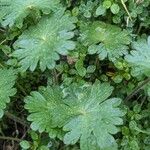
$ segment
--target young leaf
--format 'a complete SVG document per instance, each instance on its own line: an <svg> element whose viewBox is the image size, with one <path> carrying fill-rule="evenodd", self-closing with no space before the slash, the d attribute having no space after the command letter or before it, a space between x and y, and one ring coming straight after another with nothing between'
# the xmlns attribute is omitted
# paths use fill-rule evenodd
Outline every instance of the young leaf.
<svg viewBox="0 0 150 150"><path fill-rule="evenodd" d="M16 51L11 55L13 56L17 58L18 58L20 67L21 66L21 71L26 71L29 67L31 71L34 71L37 66L38 62L39 64L40 68L43 72L46 68L53 69L55 66L55 61L59 59L59 54L63 55L67 54L69 50L73 50L75 47L75 43L71 40L70 40L74 35L74 33L70 30L73 30L75 27L74 23L76 22L76 19L68 14L64 14L64 16L62 11L56 13L49 17L43 17L39 23L35 26L30 27L29 29L24 32L23 33L16 42L14 46L14 47Z"/></svg>
<svg viewBox="0 0 150 150"><path fill-rule="evenodd" d="M126 61L131 65L133 70L133 74L136 76L137 75L144 74L148 76L150 76L150 37L149 35L148 40L144 39L140 39L136 42L134 42L132 46L133 46L133 49L130 54L125 57Z"/></svg>
<svg viewBox="0 0 150 150"><path fill-rule="evenodd" d="M25 150L30 148L30 143L28 141L24 140L25 141L20 142L20 146Z"/></svg>
<svg viewBox="0 0 150 150"><path fill-rule="evenodd" d="M75 67L78 73L81 77L84 77L86 74L86 68L84 68L84 61L83 63L84 59L85 58L81 58L78 60L77 61L75 65Z"/></svg>
<svg viewBox="0 0 150 150"><path fill-rule="evenodd" d="M108 56L111 61L115 61L117 57L118 58L124 54L127 54L128 44L130 44L130 37L127 31L125 30L122 31L121 28L118 27L113 25L107 24L106 24L103 22L96 21L91 24L83 24L83 26L81 28L81 36L80 38L83 43L85 46L89 46L89 50L88 48L89 54L92 50L92 54L96 53L99 54L99 58L102 59L104 59L108 54ZM95 48L94 49L94 50L91 49Z"/></svg>
<svg viewBox="0 0 150 150"><path fill-rule="evenodd" d="M6 108L6 103L9 103L10 101L10 97L14 95L16 93L16 89L14 88L13 87L15 83L16 78L16 74L14 70L10 69L0 69L0 118L2 117L4 113L4 109Z"/></svg>
<svg viewBox="0 0 150 150"><path fill-rule="evenodd" d="M15 25L18 27L22 27L22 25L24 18L25 18L34 11L41 11L45 14L47 14L49 13L56 8L57 8L58 4L59 4L59 0L26 0L1 0L0 3L1 8L0 11L0 20L3 19L2 23L4 27L5 26L9 25L11 28L14 24Z"/></svg>
<svg viewBox="0 0 150 150"><path fill-rule="evenodd" d="M117 14L119 12L120 8L121 7L117 6L119 5L114 3L111 7L111 11L113 14Z"/></svg>

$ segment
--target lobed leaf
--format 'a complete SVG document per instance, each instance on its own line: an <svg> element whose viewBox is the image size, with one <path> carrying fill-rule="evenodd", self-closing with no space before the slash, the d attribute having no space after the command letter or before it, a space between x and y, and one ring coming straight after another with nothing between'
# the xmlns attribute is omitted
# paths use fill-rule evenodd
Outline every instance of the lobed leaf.
<svg viewBox="0 0 150 150"><path fill-rule="evenodd" d="M128 46L126 45L130 44L130 38L129 33L125 30L122 31L122 29L116 26L108 24L103 23L105 22L95 21L95 22L88 24L83 24L83 26L81 26L81 34L80 39L86 47L87 45L89 54L93 54L97 53L99 56L99 57L101 60L107 57L112 61L114 61L121 56L122 56L125 54L127 54Z"/></svg>
<svg viewBox="0 0 150 150"><path fill-rule="evenodd" d="M36 11L36 16L41 10L43 14L48 14L56 8L57 8L60 1L58 0L24 0L1 0L0 3L0 8L1 6L0 13L0 19L2 23L3 26L5 26L9 25L9 27L16 26L20 28L21 27L22 27L23 22L26 17L31 14L35 11Z"/></svg>
<svg viewBox="0 0 150 150"><path fill-rule="evenodd" d="M43 72L46 68L52 69L54 68L57 60L59 60L59 54L63 55L67 55L67 54L69 50L73 50L75 48L75 44L76 43L69 39L73 38L74 34L72 31L75 27L74 23L76 22L76 18L70 16L70 14L64 14L64 16L62 11L61 11L47 17L43 17L40 22L36 25L31 27L22 34L19 38L14 45L15 50L12 56L16 57L19 61L19 65L21 66L21 71L26 71L29 67L31 71L34 71L39 63L40 68Z"/></svg>
<svg viewBox="0 0 150 150"><path fill-rule="evenodd" d="M103 149L116 145L115 140L112 135L112 134L116 134L118 131L116 125L121 125L123 122L121 118L119 118L125 114L117 107L119 106L121 101L119 98L116 98L106 99L111 95L113 88L107 83L98 84L100 83L94 83L96 84L85 87L78 93L78 92L74 91L74 95L77 93L79 94L73 97L72 94L68 94L67 99L67 104L74 112L74 116L70 120L63 128L64 131L67 131L66 135L64 136L64 140L65 144L75 144L79 139L80 141L80 146L82 150L90 150L88 147L89 143L89 139L94 138L94 141L90 144L92 147L92 143L96 143L93 145L98 145L99 149Z"/></svg>
<svg viewBox="0 0 150 150"><path fill-rule="evenodd" d="M16 91L15 87L14 89L13 87L15 83L16 77L16 72L14 70L10 69L0 69L0 117L1 119L4 114L4 109L6 108L6 104L10 102L10 97L14 95L15 95Z"/></svg>
<svg viewBox="0 0 150 150"><path fill-rule="evenodd" d="M133 70L132 74L133 73L136 76L142 74L146 74L144 75L150 76L150 35L146 41L146 39L142 39L142 38L135 42L133 42L132 46L133 50L130 53L130 54L125 57L126 61L130 64Z"/></svg>
<svg viewBox="0 0 150 150"><path fill-rule="evenodd" d="M124 114L122 110L118 107L121 101L119 98L115 98L107 99L111 94L114 88L107 83L96 83L93 85L86 85L80 86L77 84L73 84L71 87L64 89L62 93L59 88L58 92L56 87L52 88L51 87L43 88L43 90L39 92L35 92L30 95L26 100L26 109L28 109L31 114L28 118L29 121L32 121L31 128L34 130L38 130L41 132L46 131L51 133L51 129L59 128L63 128L66 133L64 137L64 144L76 144L80 139L80 144L81 150L91 150L88 148L93 147L93 144L97 145L98 149L104 149L116 145L115 140L112 134L116 134L118 131L116 125L121 125L123 122L121 118ZM88 142L92 140L92 144Z"/></svg>

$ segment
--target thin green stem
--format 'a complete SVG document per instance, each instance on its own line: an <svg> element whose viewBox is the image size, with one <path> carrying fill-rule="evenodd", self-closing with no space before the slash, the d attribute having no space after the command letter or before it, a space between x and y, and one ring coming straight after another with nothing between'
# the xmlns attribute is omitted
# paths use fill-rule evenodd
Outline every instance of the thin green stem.
<svg viewBox="0 0 150 150"><path fill-rule="evenodd" d="M123 0L121 0L121 2L125 10L128 15L130 20L132 21L132 18L125 4Z"/></svg>
<svg viewBox="0 0 150 150"><path fill-rule="evenodd" d="M126 97L125 101L128 101L129 100L141 90L144 86L150 82L150 78L148 78L145 80L138 86Z"/></svg>
<svg viewBox="0 0 150 150"><path fill-rule="evenodd" d="M142 25L140 24L137 32L137 36L139 34L142 28Z"/></svg>
<svg viewBox="0 0 150 150"><path fill-rule="evenodd" d="M1 45L8 40L5 40L7 39L3 40L0 44Z"/></svg>
<svg viewBox="0 0 150 150"><path fill-rule="evenodd" d="M4 68L4 66L0 63L1 68Z"/></svg>

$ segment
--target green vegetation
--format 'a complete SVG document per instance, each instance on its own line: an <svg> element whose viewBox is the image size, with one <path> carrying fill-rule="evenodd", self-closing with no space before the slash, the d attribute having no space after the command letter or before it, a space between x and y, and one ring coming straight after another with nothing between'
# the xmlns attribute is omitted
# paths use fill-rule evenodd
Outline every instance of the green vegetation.
<svg viewBox="0 0 150 150"><path fill-rule="evenodd" d="M59 150L150 150L150 27L150 0L46 0L0 0L0 150Z"/></svg>

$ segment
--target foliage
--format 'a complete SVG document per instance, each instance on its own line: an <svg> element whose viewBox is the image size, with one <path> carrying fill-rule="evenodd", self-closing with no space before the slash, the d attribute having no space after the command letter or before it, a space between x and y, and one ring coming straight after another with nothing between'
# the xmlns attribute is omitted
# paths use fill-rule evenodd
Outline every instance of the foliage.
<svg viewBox="0 0 150 150"><path fill-rule="evenodd" d="M127 53L127 49L129 48L125 45L130 44L130 39L128 34L127 31L121 31L121 28L119 28L115 26L103 23L104 22L96 22L96 21L91 24L84 25L83 28L81 25L81 41L85 46L89 46L88 50L89 54L91 54L98 53L101 60L103 60L108 54L109 59L113 61L120 56ZM98 44L99 43L101 44Z"/></svg>
<svg viewBox="0 0 150 150"><path fill-rule="evenodd" d="M75 18L70 18L69 14L63 15L63 11L61 11L49 17L43 17L37 25L31 27L21 35L14 45L15 50L12 56L16 57L20 60L19 65L21 66L21 70L26 71L29 67L31 71L34 71L39 61L40 65L40 68L43 72L46 68L53 69L55 66L55 61L59 59L59 54L66 55L68 51L69 50L73 50L75 47L75 43L69 39L73 37L74 33L70 31L76 27L72 24L75 22Z"/></svg>
<svg viewBox="0 0 150 150"><path fill-rule="evenodd" d="M133 43L133 49L136 49L132 51L131 50L131 54L126 56L127 61L132 64L134 71L135 72L138 74L144 74L148 76L150 75L150 64L149 66L150 62L150 37L149 35L148 39L140 39L136 42Z"/></svg>
<svg viewBox="0 0 150 150"><path fill-rule="evenodd" d="M16 0L2 0L0 3L2 7L1 14L1 20L5 19L2 21L2 25L5 26L9 25L10 27L14 26L14 25L18 27L22 27L24 18L25 18L29 15L33 13L37 15L40 15L40 11L41 11L45 14L49 14L52 10L56 9L59 3L59 0L43 0L45 1L37 0L28 0L24 1Z"/></svg>
<svg viewBox="0 0 150 150"><path fill-rule="evenodd" d="M30 127L34 130L38 130L37 129L41 132L46 131L53 137L57 137L57 131L56 127L63 127L63 131L68 131L64 137L64 142L67 144L74 144L80 139L80 145L81 149L85 150L89 149L88 146L89 145L88 140L94 138L93 141L99 147L103 149L108 147L114 145L115 141L113 137L109 134L115 134L118 130L114 125L119 125L123 123L122 119L120 118L124 113L116 107L122 102L117 98L113 98L106 100L111 94L113 89L110 85L106 83L100 84L96 84L92 85L84 85L81 87L77 85L72 85L70 88L64 89L64 97L60 90L56 87L53 88L49 87L40 89L40 93L34 91L31 95L33 96L27 98L25 108L28 109L31 114L28 118L29 121L33 121Z"/></svg>
<svg viewBox="0 0 150 150"><path fill-rule="evenodd" d="M4 111L3 111L6 107L6 103L9 103L10 102L10 98L12 95L13 97L16 92L16 89L14 88L13 87L15 83L16 78L15 71L11 69L0 69L0 117L2 117L4 113Z"/></svg>
<svg viewBox="0 0 150 150"><path fill-rule="evenodd" d="M12 149L51 150L150 150L150 145L150 60L150 0L100 0L31 0L0 0L0 119L0 149Z"/></svg>

